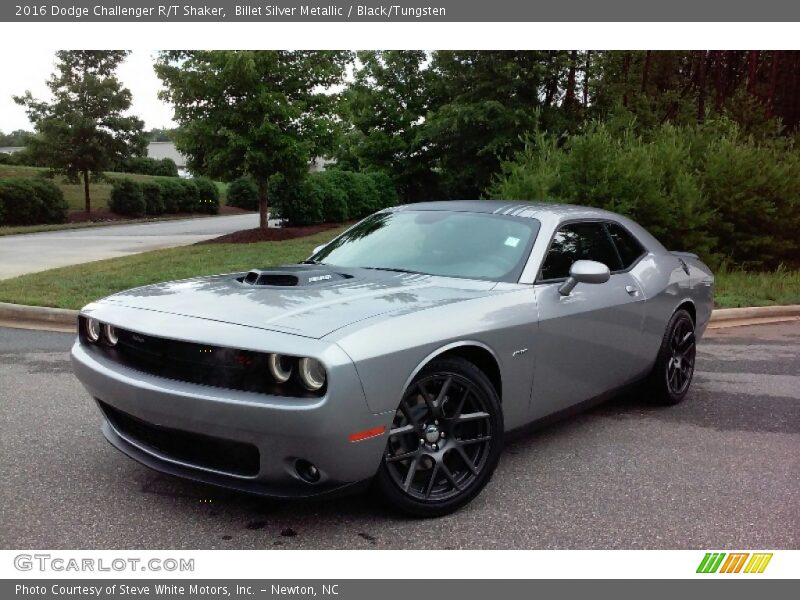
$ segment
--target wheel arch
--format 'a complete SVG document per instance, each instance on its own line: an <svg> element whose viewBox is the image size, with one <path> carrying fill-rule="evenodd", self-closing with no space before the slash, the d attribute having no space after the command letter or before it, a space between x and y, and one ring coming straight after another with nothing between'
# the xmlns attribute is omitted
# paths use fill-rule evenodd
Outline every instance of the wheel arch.
<svg viewBox="0 0 800 600"><path fill-rule="evenodd" d="M686 310L689 314L692 320L695 325L697 324L697 316L696 307L693 300L689 299L685 299L674 309L673 314L679 310Z"/></svg>
<svg viewBox="0 0 800 600"><path fill-rule="evenodd" d="M464 340L442 346L424 358L415 368L405 382L403 390L406 390L418 373L433 360L447 356L456 356L464 359L472 363L484 373L493 385L502 404L502 376L499 361L495 352L484 343L473 340Z"/></svg>

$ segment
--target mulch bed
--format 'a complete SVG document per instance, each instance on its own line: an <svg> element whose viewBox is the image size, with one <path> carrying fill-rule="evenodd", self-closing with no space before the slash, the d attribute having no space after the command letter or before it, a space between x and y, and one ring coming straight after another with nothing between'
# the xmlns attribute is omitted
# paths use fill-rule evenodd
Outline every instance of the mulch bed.
<svg viewBox="0 0 800 600"><path fill-rule="evenodd" d="M271 228L264 230L258 228L240 231L225 235L206 241L198 242L198 245L205 244L243 244L270 241L283 241L308 236L328 230L337 228L343 225L342 223L332 224L328 223L319 225L296 227Z"/></svg>
<svg viewBox="0 0 800 600"><path fill-rule="evenodd" d="M134 220L139 221L143 220L143 217L135 217L114 213L106 208L93 209L91 213L83 211L69 211L67 221L71 223L96 222L122 222ZM169 219L213 216L211 215L196 213L171 213L168 215L164 215L160 217L145 217L144 219L154 221ZM250 212L236 207L222 205L219 209L219 216L244 214Z"/></svg>

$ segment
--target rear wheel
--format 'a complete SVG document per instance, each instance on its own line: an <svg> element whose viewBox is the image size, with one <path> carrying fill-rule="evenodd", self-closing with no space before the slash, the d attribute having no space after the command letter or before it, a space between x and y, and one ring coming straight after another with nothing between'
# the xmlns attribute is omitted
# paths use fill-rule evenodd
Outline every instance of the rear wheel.
<svg viewBox="0 0 800 600"><path fill-rule="evenodd" d="M433 517L451 513L472 500L487 484L498 463L503 441L503 421L499 399L493 386L484 373L469 361L455 357L434 360L415 377L407 390L394 417L383 459L376 478L376 484L383 497L394 507L419 516Z"/></svg>
<svg viewBox="0 0 800 600"><path fill-rule="evenodd" d="M655 365L649 379L649 387L653 400L661 404L672 405L681 402L688 392L693 376L696 353L696 344L694 323L688 312L682 309L675 312L671 318L666 329Z"/></svg>

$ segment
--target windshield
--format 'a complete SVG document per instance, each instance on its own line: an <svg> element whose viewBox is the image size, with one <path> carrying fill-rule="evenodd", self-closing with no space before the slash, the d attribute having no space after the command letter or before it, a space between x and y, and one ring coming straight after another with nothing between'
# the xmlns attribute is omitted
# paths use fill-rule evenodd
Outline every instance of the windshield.
<svg viewBox="0 0 800 600"><path fill-rule="evenodd" d="M443 276L517 282L538 232L539 222L534 219L479 213L439 211L408 211L378 213L366 218L312 256L310 260L335 266L394 270Z"/></svg>

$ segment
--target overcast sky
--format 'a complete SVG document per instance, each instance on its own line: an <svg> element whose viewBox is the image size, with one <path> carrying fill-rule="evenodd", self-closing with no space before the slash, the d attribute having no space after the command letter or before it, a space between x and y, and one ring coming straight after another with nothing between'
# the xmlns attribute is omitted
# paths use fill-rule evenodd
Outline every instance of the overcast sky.
<svg viewBox="0 0 800 600"><path fill-rule="evenodd" d="M45 82L54 70L55 55L53 51L37 50L33 43L13 56L8 55L4 56L2 77L0 77L0 131L7 133L17 129L32 130L32 126L28 120L23 108L13 102L12 95L21 94L30 89L35 97L42 99L50 97ZM146 129L173 126L171 106L159 100L157 94L161 86L152 68L156 51L137 50L132 52L118 70L118 75L124 86L131 90L133 97L131 112L144 120Z"/></svg>

